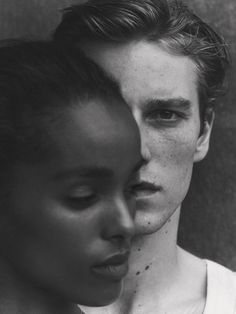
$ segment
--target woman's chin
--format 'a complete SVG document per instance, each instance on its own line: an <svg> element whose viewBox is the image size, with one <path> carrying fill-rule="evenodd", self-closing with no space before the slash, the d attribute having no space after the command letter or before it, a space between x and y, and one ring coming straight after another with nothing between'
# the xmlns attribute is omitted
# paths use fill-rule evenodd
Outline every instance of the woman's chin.
<svg viewBox="0 0 236 314"><path fill-rule="evenodd" d="M76 302L84 307L102 307L107 306L115 302L118 297L120 296L122 289L123 284L123 280L115 282L109 284L109 287L105 285L101 289L97 290L93 297L89 296L87 302L82 302L84 303ZM91 300L93 300L93 303L91 303Z"/></svg>

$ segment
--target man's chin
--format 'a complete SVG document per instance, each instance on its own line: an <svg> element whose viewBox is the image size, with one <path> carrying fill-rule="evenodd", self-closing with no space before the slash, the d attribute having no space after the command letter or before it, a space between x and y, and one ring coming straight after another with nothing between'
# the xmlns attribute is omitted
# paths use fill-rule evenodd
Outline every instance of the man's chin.
<svg viewBox="0 0 236 314"><path fill-rule="evenodd" d="M180 209L180 205L178 207L168 211L164 209L164 210L153 209L137 210L135 220L136 231L135 233L137 237L141 236L150 235L155 233L161 230L170 219L175 214L178 209Z"/></svg>
<svg viewBox="0 0 236 314"><path fill-rule="evenodd" d="M154 233L160 230L165 224L168 219L164 214L151 213L143 212L140 211L136 213L135 222L136 227L135 232L136 230L136 236L140 236L149 235Z"/></svg>

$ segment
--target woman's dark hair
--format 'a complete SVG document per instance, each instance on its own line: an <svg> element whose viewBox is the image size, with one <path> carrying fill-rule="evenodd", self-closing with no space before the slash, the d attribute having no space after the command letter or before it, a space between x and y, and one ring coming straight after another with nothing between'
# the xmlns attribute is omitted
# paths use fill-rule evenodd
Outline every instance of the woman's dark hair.
<svg viewBox="0 0 236 314"><path fill-rule="evenodd" d="M171 54L175 54L188 56L195 62L198 72L198 82L199 98L201 113L203 118L208 110L213 108L216 97L224 91L224 84L225 72L229 62L228 50L224 41L213 29L194 14L180 1L152 0L87 0L89 1L65 9L62 21L53 34L54 39L58 41L69 42L73 45L92 40L97 41L124 42L142 39L149 41L154 41L158 43Z"/></svg>
<svg viewBox="0 0 236 314"><path fill-rule="evenodd" d="M54 42L48 42L36 41L32 42L14 41L6 41L1 42L0 53L0 164L1 172L6 169L6 165L12 166L16 161L33 162L42 161L51 154L50 128L63 118L63 113L69 106L86 105L86 101L98 97L107 100L116 97L120 97L116 84L109 80L106 76L95 64L80 53L71 51L67 47L63 47Z"/></svg>

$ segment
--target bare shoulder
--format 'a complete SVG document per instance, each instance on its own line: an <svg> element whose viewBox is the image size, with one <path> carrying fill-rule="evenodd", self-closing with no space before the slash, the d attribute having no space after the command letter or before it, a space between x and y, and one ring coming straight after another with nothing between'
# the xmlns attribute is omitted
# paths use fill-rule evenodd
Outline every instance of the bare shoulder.
<svg viewBox="0 0 236 314"><path fill-rule="evenodd" d="M212 314L210 313L219 314L223 313L228 314L236 313L236 274L223 266L211 261L207 261L208 276L207 291L207 296L205 309L204 314Z"/></svg>
<svg viewBox="0 0 236 314"><path fill-rule="evenodd" d="M189 291L187 295L189 295L189 299L194 299L198 300L206 298L207 286L207 262L204 260L199 258L180 248L178 248L178 255L179 275L181 276L181 280L179 282L182 287L185 291L185 297L186 297L186 291Z"/></svg>
<svg viewBox="0 0 236 314"><path fill-rule="evenodd" d="M180 277L176 279L176 283L173 286L173 302L170 303L170 306L166 313L171 314L203 314L206 302L207 288L207 262L195 256L180 248L178 248L178 263L179 271L178 276Z"/></svg>

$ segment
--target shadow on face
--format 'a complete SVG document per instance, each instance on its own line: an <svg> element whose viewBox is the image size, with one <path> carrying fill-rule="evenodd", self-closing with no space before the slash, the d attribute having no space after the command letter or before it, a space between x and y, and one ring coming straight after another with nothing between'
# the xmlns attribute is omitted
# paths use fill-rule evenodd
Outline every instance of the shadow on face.
<svg viewBox="0 0 236 314"><path fill-rule="evenodd" d="M55 154L52 159L38 163L31 164L22 162L16 165L12 172L10 192L5 206L1 212L2 227L1 231L1 257L7 260L11 269L21 276L22 295L27 291L42 292L49 296L55 295L60 296L62 300L93 306L105 305L117 298L120 292L123 278L128 270L128 260L131 239L134 233L135 204L131 186L135 176L135 172L140 163L139 133L134 120L126 105L111 99L109 104L100 99L93 99L84 104L66 110L63 120L49 126L49 134Z"/></svg>

